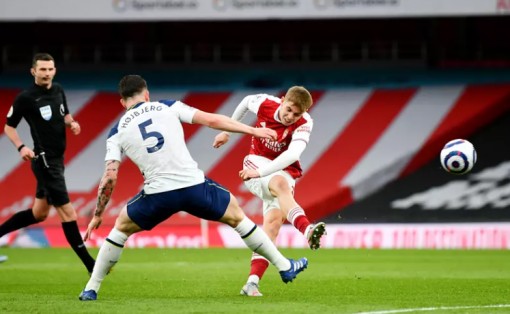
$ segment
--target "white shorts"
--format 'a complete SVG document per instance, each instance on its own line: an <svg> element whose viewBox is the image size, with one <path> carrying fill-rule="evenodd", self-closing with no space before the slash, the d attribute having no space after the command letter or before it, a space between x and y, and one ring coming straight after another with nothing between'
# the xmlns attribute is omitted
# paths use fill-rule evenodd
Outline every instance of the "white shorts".
<svg viewBox="0 0 510 314"><path fill-rule="evenodd" d="M271 209L277 208L280 209L279 203L276 197L272 196L269 190L269 183L272 178L277 175L283 176L288 183L290 188L294 191L295 185L295 179L289 174L285 171L281 170L264 177L258 178L253 178L244 182L246 187L248 188L251 193L260 198L263 202L263 213L264 217ZM271 160L261 156L253 155L249 155L245 157L243 164L243 169L249 168L253 170L253 167L246 167L246 161L249 160L251 165L255 165L257 169L258 168L272 161Z"/></svg>

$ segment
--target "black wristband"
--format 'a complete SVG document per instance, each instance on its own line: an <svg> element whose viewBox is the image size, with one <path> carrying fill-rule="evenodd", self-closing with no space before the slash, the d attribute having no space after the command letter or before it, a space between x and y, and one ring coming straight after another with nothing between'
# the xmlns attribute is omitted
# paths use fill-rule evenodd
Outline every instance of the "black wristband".
<svg viewBox="0 0 510 314"><path fill-rule="evenodd" d="M17 148L18 152L20 152L23 147L26 147L24 146L26 145L22 144Z"/></svg>

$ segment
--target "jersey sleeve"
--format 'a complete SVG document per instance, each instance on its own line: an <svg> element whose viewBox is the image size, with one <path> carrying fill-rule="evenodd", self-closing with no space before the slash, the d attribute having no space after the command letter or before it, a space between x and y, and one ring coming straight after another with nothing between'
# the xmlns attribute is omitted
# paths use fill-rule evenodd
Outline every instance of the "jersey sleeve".
<svg viewBox="0 0 510 314"><path fill-rule="evenodd" d="M303 141L308 144L313 127L313 120L310 118L308 118L306 123L305 123L301 125L293 132L292 137L292 141Z"/></svg>
<svg viewBox="0 0 510 314"><path fill-rule="evenodd" d="M25 104L30 100L27 98L20 94L15 99L7 114L7 119L6 124L11 127L16 128L20 122L23 117L24 113L23 111L25 107Z"/></svg>
<svg viewBox="0 0 510 314"><path fill-rule="evenodd" d="M261 105L269 96L265 94L257 94L255 95L250 95L245 97L239 104L232 115L232 119L239 121L242 121L248 111L250 111L257 115L259 109Z"/></svg>
<svg viewBox="0 0 510 314"><path fill-rule="evenodd" d="M122 161L122 148L119 141L119 136L118 132L117 125L113 128L112 128L108 136L108 138L106 144L106 152L105 161L112 160Z"/></svg>
<svg viewBox="0 0 510 314"><path fill-rule="evenodd" d="M262 178L263 177L284 169L289 166L293 163L299 160L302 153L306 147L306 143L301 141L294 141L290 143L290 144L287 150L285 151L276 158L258 169L257 170Z"/></svg>
<svg viewBox="0 0 510 314"><path fill-rule="evenodd" d="M66 115L70 113L70 111L69 111L66 97L65 93L62 87L60 85L60 91L62 96L64 109L64 115Z"/></svg>
<svg viewBox="0 0 510 314"><path fill-rule="evenodd" d="M193 117L198 110L198 109L188 105L180 101L176 101L170 108L170 110L174 110L177 114L178 116L180 121L191 124L193 119Z"/></svg>

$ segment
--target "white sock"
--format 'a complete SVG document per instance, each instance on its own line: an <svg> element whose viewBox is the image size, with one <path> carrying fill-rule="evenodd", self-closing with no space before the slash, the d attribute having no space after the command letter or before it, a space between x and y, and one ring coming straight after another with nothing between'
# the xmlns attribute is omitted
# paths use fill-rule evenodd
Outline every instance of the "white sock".
<svg viewBox="0 0 510 314"><path fill-rule="evenodd" d="M248 278L247 283L253 283L258 284L260 280L260 278L256 275L250 275Z"/></svg>
<svg viewBox="0 0 510 314"><path fill-rule="evenodd" d="M289 260L282 255L264 231L257 227L255 223L245 216L244 218L235 229L240 235L243 240L250 249L266 258L281 271L285 271L291 268Z"/></svg>
<svg viewBox="0 0 510 314"><path fill-rule="evenodd" d="M91 290L98 292L101 284L108 272L118 261L122 252L124 245L128 238L128 236L114 228L113 228L104 242L101 246L95 264L92 274L85 288L86 291Z"/></svg>

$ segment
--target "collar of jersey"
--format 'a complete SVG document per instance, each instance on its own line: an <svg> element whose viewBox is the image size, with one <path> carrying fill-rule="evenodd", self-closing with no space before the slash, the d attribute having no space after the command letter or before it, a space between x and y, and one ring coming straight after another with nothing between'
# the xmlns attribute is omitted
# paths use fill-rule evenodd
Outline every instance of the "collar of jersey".
<svg viewBox="0 0 510 314"><path fill-rule="evenodd" d="M278 122L283 124L279 117L279 111L280 111L282 106L280 105L277 109L274 114L274 119Z"/></svg>
<svg viewBox="0 0 510 314"><path fill-rule="evenodd" d="M53 82L52 85L50 88L44 87L46 86L39 85L35 83L33 85L35 88L40 90L41 91L47 91L54 87Z"/></svg>
<svg viewBox="0 0 510 314"><path fill-rule="evenodd" d="M127 111L132 110L130 109L134 109L145 103L146 102L141 101L143 102L140 102L134 105L127 109Z"/></svg>

